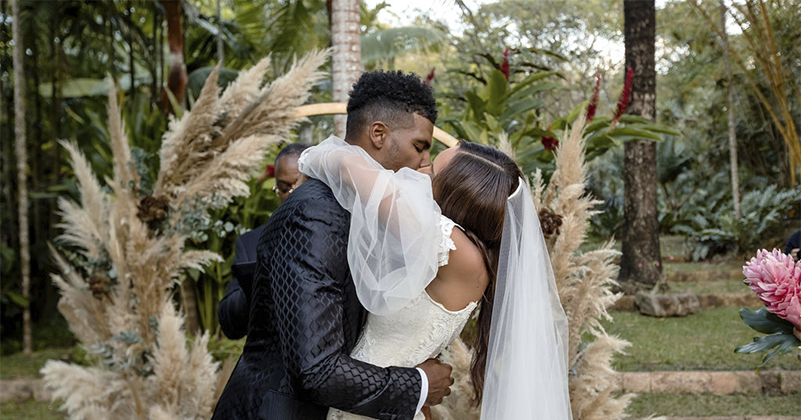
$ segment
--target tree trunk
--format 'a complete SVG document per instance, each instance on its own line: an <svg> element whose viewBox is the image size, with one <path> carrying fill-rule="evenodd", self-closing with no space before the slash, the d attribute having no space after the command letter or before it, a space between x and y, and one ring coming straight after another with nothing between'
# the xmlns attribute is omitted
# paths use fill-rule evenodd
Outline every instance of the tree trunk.
<svg viewBox="0 0 801 420"><path fill-rule="evenodd" d="M359 78L362 70L361 61L360 36L360 6L358 0L332 0L330 16L331 30L331 39L333 50L332 68L333 80L333 102L347 102L349 93L353 85ZM345 137L347 116L337 114L334 118L335 128L335 135L341 138Z"/></svg>
<svg viewBox="0 0 801 420"><path fill-rule="evenodd" d="M625 143L624 174L625 183L624 192L624 221L622 229L622 253L620 267L619 280L642 288L653 288L663 281L658 231L656 157L656 144L652 141L641 140ZM653 121L655 117L656 82L655 77L655 1L631 0L624 0L624 14L625 60L626 68L632 68L634 72L631 103L627 110L628 114L638 115Z"/></svg>
<svg viewBox="0 0 801 420"><path fill-rule="evenodd" d="M135 95L135 76L134 53L134 41L133 26L134 24L132 16L133 7L130 0L127 3L127 13L126 13L128 25L128 32L129 58L129 72L130 82L129 99L131 103L134 103Z"/></svg>
<svg viewBox="0 0 801 420"><path fill-rule="evenodd" d="M170 52L170 68L167 80L167 88L175 98L177 103L183 106L185 90L188 83L188 78L183 55L184 40L181 21L182 13L181 0L161 0L164 10L167 23L168 41ZM165 91L162 96L162 107L166 113L172 113L172 105Z"/></svg>
<svg viewBox="0 0 801 420"><path fill-rule="evenodd" d="M17 162L18 200L18 217L19 247L21 268L22 294L25 301L30 301L30 250L28 220L28 206L26 169L27 165L25 118L24 78L23 59L24 43L21 35L20 20L20 9L19 0L12 0L13 26L12 30L15 43L13 51L14 83L15 129L15 138ZM26 305L23 309L23 353L27 355L32 353L32 338L30 305Z"/></svg>
<svg viewBox="0 0 801 420"><path fill-rule="evenodd" d="M719 0L720 7L723 49L723 58L727 81L728 111L728 128L729 140L730 162L731 180L735 218L740 220L741 216L739 189L739 183L736 130L734 114L734 89L732 81L731 69L729 55L729 45L726 27L726 7L723 0Z"/></svg>
<svg viewBox="0 0 801 420"><path fill-rule="evenodd" d="M222 36L223 30L223 24L221 16L221 7L220 0L216 0L216 6L218 29L217 40L217 44L218 60L221 65L224 61L224 48Z"/></svg>

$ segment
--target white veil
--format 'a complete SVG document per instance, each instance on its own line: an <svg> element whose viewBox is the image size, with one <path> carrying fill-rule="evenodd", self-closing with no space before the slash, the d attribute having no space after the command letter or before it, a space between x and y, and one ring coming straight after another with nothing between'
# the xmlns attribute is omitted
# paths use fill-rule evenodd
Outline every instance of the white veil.
<svg viewBox="0 0 801 420"><path fill-rule="evenodd" d="M430 177L405 167L397 172L385 169L360 147L351 145L333 136L316 146L304 150L298 162L300 171L307 176L320 180L329 186L340 205L352 214L347 254L349 266L360 302L370 312L379 315L388 315L404 307L413 299L419 296L436 275L439 244L442 234L439 226L441 211L433 198Z"/></svg>
<svg viewBox="0 0 801 420"><path fill-rule="evenodd" d="M559 420L572 419L568 387L568 340L567 319L559 300L552 268L538 217L527 184L521 179L519 188L508 198L502 239L491 326L481 411L481 419L538 419Z"/></svg>

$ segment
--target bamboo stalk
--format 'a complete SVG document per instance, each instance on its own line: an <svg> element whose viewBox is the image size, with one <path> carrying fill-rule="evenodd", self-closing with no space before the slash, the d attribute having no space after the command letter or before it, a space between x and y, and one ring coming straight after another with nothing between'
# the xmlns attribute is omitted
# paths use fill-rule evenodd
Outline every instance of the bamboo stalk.
<svg viewBox="0 0 801 420"><path fill-rule="evenodd" d="M763 61L760 55L761 48L752 47L763 72L767 75L771 92L777 100L779 109L784 122L774 110L774 106L762 92L738 52L729 45L729 52L742 71L755 94L769 114L776 128L780 133L788 149L789 154L791 182L793 186L797 184L796 170L801 170L801 146L795 126L788 108L784 92L779 90L775 80L771 76L773 71L777 71L780 78L783 78L783 72L780 66L777 70L767 62ZM697 0L690 3L699 11L719 36L723 37L722 31ZM748 28L745 28L743 23L733 15L743 29L743 33L746 33ZM758 22L753 22L751 26L758 27ZM740 10L747 18L748 12ZM781 66L781 61L777 64Z"/></svg>

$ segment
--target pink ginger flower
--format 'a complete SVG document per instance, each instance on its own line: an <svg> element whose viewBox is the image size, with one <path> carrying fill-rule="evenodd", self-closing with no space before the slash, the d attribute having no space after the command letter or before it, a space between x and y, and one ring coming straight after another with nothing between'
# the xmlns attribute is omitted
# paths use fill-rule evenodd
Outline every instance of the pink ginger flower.
<svg viewBox="0 0 801 420"><path fill-rule="evenodd" d="M796 263L791 256L782 253L775 249L770 253L763 249L743 267L743 273L746 277L744 281L767 307L768 311L792 323L797 330L801 330L801 262Z"/></svg>

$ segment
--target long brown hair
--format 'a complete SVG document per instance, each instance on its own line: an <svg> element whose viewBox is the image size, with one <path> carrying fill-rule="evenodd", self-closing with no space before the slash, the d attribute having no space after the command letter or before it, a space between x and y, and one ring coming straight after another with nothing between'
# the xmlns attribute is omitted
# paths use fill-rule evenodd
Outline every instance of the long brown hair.
<svg viewBox="0 0 801 420"><path fill-rule="evenodd" d="M476 404L482 399L496 279L507 199L517 188L522 173L513 160L502 152L494 148L473 143L461 141L457 152L446 167L436 173L432 183L433 193L444 215L460 225L464 230L467 236L480 250L490 281L484 293L478 318L478 328L476 340L473 345L474 353L471 368L471 376L476 396Z"/></svg>

